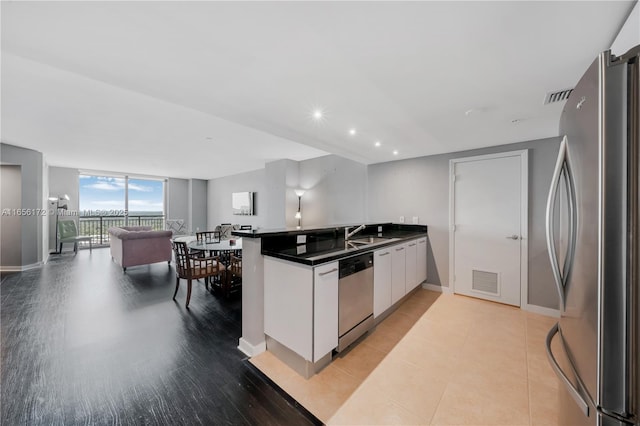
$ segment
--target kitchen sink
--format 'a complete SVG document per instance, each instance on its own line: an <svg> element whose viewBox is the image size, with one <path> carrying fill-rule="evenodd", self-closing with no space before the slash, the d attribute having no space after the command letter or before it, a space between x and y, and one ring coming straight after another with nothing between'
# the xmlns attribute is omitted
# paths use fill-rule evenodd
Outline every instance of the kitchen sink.
<svg viewBox="0 0 640 426"><path fill-rule="evenodd" d="M362 247L372 245L376 245L385 243L397 240L397 238L392 238L372 236L362 237L350 239L347 242L347 244L353 247Z"/></svg>

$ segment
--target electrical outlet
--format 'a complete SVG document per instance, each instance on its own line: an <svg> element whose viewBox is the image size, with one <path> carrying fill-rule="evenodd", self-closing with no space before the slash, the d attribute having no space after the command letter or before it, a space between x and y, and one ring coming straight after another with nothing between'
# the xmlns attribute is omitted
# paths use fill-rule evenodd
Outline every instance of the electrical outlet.
<svg viewBox="0 0 640 426"><path fill-rule="evenodd" d="M413 224L418 224L419 222L419 217L417 216L413 216L412 221Z"/></svg>
<svg viewBox="0 0 640 426"><path fill-rule="evenodd" d="M405 223L405 218L404 216L400 216L399 219L399 223Z"/></svg>

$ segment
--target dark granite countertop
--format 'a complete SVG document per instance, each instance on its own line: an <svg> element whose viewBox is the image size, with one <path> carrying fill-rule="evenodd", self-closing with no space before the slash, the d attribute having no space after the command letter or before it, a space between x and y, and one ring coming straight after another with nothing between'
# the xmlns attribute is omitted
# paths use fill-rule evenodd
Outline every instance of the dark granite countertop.
<svg viewBox="0 0 640 426"><path fill-rule="evenodd" d="M272 237L292 235L310 234L320 232L326 232L330 230L338 230L342 229L346 226L352 227L361 225L359 224L347 224L345 225L341 225L318 227L311 227L298 229L296 228L261 229L243 230L236 230L232 231L232 235L244 238L255 238ZM372 226L375 224L367 224L367 226Z"/></svg>
<svg viewBox="0 0 640 426"><path fill-rule="evenodd" d="M341 231L336 233L334 227L315 230L319 238L307 238L306 244L291 243L291 236L306 235L313 237L313 233L308 230L295 231L291 233L287 231L278 231L265 235L274 237L274 244L264 244L264 235L263 237L262 255L277 258L301 264L313 266L372 251L413 239L419 238L427 235L427 227L416 225L372 224L368 233L366 229L362 234L357 234L345 243L343 227L336 227ZM378 230L377 226L383 226L382 232L371 232Z"/></svg>
<svg viewBox="0 0 640 426"><path fill-rule="evenodd" d="M244 238L258 238L278 236L294 235L311 234L321 232L334 231L342 231L346 227L354 228L362 224L360 223L350 223L352 224L335 225L319 227L311 227L298 229L294 228L263 229L241 230L235 230L231 232L232 235ZM376 222L372 223L364 223L370 229L374 227L382 226L384 231L394 229L407 229L420 228L427 232L427 225L401 224L397 224L389 222ZM367 233L366 230L363 234Z"/></svg>

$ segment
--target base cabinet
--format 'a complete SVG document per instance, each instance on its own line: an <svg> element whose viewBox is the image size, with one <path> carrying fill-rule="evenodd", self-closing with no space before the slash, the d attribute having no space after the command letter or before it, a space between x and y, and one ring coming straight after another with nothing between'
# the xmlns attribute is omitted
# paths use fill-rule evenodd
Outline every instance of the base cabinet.
<svg viewBox="0 0 640 426"><path fill-rule="evenodd" d="M391 304L395 303L403 297L406 293L406 248L404 244L391 247L392 280L391 299Z"/></svg>
<svg viewBox="0 0 640 426"><path fill-rule="evenodd" d="M317 362L338 346L339 290L339 262L335 261L315 267L311 267L265 256L264 263L264 327L266 334L310 362ZM374 251L374 317L378 317L425 280L427 276L427 237L417 239L383 248Z"/></svg>
<svg viewBox="0 0 640 426"><path fill-rule="evenodd" d="M264 329L266 334L302 357L306 360L312 360L313 326L313 269L294 263L266 257L264 261Z"/></svg>
<svg viewBox="0 0 640 426"><path fill-rule="evenodd" d="M406 250L406 285L405 292L407 293L414 289L418 285L417 274L417 240L413 240L405 244Z"/></svg>
<svg viewBox="0 0 640 426"><path fill-rule="evenodd" d="M392 257L391 255L393 248L389 247L374 251L374 317L377 317L388 309L392 303Z"/></svg>
<svg viewBox="0 0 640 426"><path fill-rule="evenodd" d="M338 262L333 262L313 268L273 258L265 258L264 264L265 308L264 326L266 334L310 362L315 362L333 350L338 344Z"/></svg>
<svg viewBox="0 0 640 426"><path fill-rule="evenodd" d="M427 280L427 237L424 237L417 240L417 279L419 285Z"/></svg>
<svg viewBox="0 0 640 426"><path fill-rule="evenodd" d="M415 240L378 250L374 252L374 317L378 317L399 300L426 280L427 276L427 236Z"/></svg>
<svg viewBox="0 0 640 426"><path fill-rule="evenodd" d="M313 311L314 323L314 329L313 338L314 344L313 353L314 357L313 362L317 361L338 346L339 290L338 286L339 272L339 265L337 261L314 268L314 306Z"/></svg>

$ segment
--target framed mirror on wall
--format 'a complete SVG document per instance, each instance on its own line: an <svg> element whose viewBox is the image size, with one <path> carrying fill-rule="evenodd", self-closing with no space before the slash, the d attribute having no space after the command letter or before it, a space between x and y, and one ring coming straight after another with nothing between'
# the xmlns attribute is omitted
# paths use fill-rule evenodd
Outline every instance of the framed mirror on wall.
<svg viewBox="0 0 640 426"><path fill-rule="evenodd" d="M237 192L232 194L232 211L234 215L255 215L254 200L255 196L255 192Z"/></svg>

